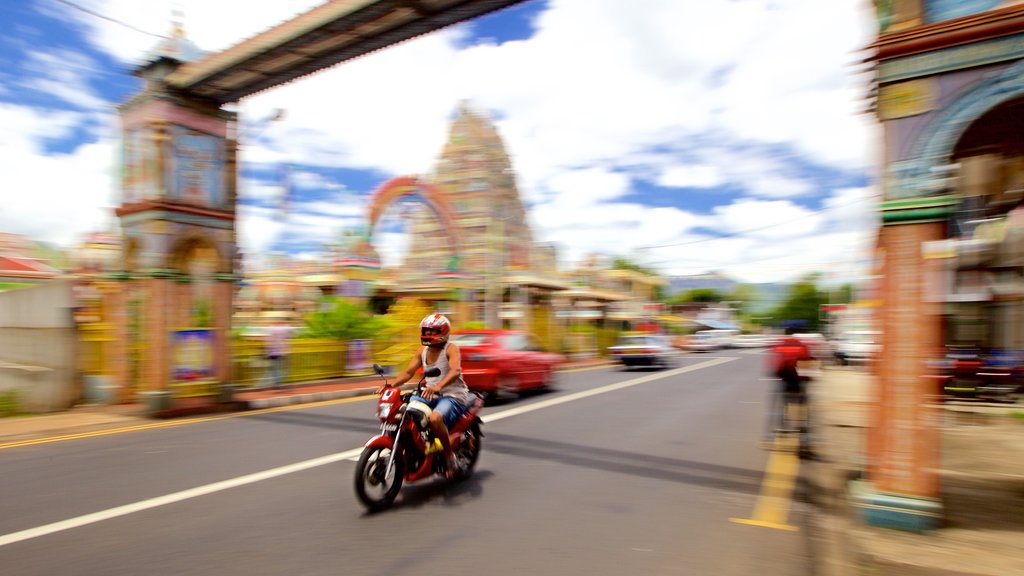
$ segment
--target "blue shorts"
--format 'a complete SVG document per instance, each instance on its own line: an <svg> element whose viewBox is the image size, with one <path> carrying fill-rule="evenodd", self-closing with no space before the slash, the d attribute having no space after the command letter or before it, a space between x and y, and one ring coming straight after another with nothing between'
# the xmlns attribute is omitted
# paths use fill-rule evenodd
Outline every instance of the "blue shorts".
<svg viewBox="0 0 1024 576"><path fill-rule="evenodd" d="M445 426L450 429L459 418L465 413L466 409L462 404L453 398L444 396L440 397L435 396L432 400L427 400L420 396L414 395L412 399L422 402L430 406L434 412L441 414Z"/></svg>

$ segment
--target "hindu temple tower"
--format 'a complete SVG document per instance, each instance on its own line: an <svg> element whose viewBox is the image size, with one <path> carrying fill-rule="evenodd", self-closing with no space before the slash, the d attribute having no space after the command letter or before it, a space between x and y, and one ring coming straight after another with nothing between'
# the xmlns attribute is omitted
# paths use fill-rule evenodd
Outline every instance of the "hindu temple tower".
<svg viewBox="0 0 1024 576"><path fill-rule="evenodd" d="M453 262L447 240L449 236L434 213L425 206L417 207L410 216L409 229L412 239L404 266L405 270L430 273L456 268L474 278L470 298L479 308L474 316L481 318L498 313L485 305L488 299L501 299L501 276L507 270L529 270L532 238L510 160L503 141L492 121L485 115L476 111L466 102L461 102L449 129L448 137L432 174L425 178L437 187L454 211L455 235L460 241L458 262Z"/></svg>

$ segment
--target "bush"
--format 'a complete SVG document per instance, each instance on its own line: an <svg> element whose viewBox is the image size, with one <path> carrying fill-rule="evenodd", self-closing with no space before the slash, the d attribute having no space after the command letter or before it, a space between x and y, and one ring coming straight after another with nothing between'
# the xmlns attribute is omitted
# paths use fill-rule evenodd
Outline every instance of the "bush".
<svg viewBox="0 0 1024 576"><path fill-rule="evenodd" d="M7 390L0 393L0 417L8 417L18 415L20 412L20 405L18 397L18 392L15 390Z"/></svg>
<svg viewBox="0 0 1024 576"><path fill-rule="evenodd" d="M339 298L326 299L326 306L307 315L305 319L305 326L301 336L311 338L324 338L345 341L361 339L380 339L393 329L388 318L374 315L366 308Z"/></svg>

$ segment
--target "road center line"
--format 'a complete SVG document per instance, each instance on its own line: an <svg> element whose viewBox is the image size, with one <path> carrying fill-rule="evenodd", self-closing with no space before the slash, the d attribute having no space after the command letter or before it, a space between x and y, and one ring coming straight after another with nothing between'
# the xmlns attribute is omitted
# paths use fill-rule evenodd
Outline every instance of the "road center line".
<svg viewBox="0 0 1024 576"><path fill-rule="evenodd" d="M580 399L630 387L667 377L707 368L739 359L735 357L718 357L693 365L656 373L650 375L574 393L559 397L505 410L497 413L485 416L481 419L486 423Z"/></svg>
<svg viewBox="0 0 1024 576"><path fill-rule="evenodd" d="M362 447L336 453L180 491L88 514L0 536L0 547L52 534L186 500L322 466L351 458L360 454ZM737 359L727 357L712 359L701 363L604 386L491 414L483 418L484 422L490 422L572 401L637 385L667 377L710 367Z"/></svg>
<svg viewBox="0 0 1024 576"><path fill-rule="evenodd" d="M150 509L281 476L333 463L360 454L362 447L299 462L197 487L176 492L45 525L0 536L0 547L18 542L51 534Z"/></svg>

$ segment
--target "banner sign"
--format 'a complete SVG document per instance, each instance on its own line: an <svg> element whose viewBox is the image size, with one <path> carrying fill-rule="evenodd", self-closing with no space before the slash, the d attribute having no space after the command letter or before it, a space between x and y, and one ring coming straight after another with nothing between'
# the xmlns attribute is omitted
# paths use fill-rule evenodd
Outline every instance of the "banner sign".
<svg viewBox="0 0 1024 576"><path fill-rule="evenodd" d="M174 331L173 381L177 383L192 383L212 380L214 376L214 360L213 356L214 344L214 329L188 329Z"/></svg>

